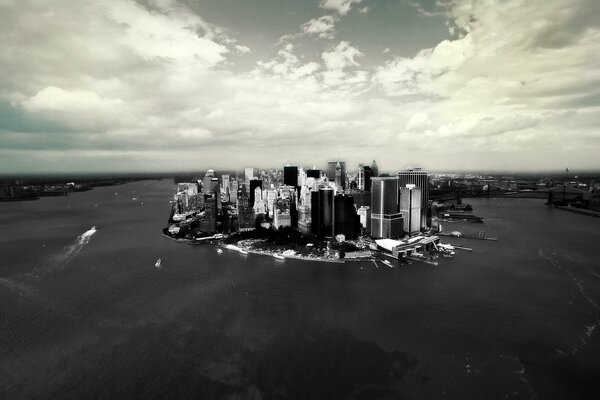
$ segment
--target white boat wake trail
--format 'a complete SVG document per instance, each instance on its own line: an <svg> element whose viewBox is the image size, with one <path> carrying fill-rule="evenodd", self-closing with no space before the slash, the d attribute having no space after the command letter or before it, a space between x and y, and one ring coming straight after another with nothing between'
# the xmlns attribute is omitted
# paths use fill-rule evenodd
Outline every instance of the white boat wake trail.
<svg viewBox="0 0 600 400"><path fill-rule="evenodd" d="M64 247L62 251L51 259L49 263L43 266L40 270L36 270L35 272L37 276L45 275L49 273L61 270L77 255L86 244L88 244L92 237L97 231L96 227L92 226L89 230L78 236L74 243Z"/></svg>

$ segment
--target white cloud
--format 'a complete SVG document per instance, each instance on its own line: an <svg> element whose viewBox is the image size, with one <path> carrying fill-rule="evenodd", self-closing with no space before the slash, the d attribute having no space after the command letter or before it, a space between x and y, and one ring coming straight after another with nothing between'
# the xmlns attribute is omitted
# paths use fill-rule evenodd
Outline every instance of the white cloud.
<svg viewBox="0 0 600 400"><path fill-rule="evenodd" d="M361 3L362 0L320 0L320 7L325 9L334 10L342 15L346 15L351 9L354 3L355 4Z"/></svg>
<svg viewBox="0 0 600 400"><path fill-rule="evenodd" d="M243 53L251 53L251 49L249 47L241 45L235 45L235 48L238 52Z"/></svg>
<svg viewBox="0 0 600 400"><path fill-rule="evenodd" d="M335 31L335 27L336 19L334 16L326 15L318 18L312 19L302 25L301 26L302 32L306 34L312 35L316 35L320 37L329 39L333 38Z"/></svg>
<svg viewBox="0 0 600 400"><path fill-rule="evenodd" d="M107 112L123 104L122 100L102 98L93 92L81 90L68 91L54 86L48 86L29 99L23 102L23 106L30 111L55 111L73 113L77 113L93 111Z"/></svg>
<svg viewBox="0 0 600 400"><path fill-rule="evenodd" d="M347 67L353 66L357 66L360 64L355 59L364 55L358 48L351 46L347 41L341 41L336 47L322 53L322 59L329 70L341 70Z"/></svg>

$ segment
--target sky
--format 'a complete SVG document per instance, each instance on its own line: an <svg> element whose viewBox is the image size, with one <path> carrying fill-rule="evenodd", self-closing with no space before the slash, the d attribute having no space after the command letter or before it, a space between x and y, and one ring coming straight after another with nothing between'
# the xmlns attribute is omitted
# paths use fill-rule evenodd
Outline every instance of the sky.
<svg viewBox="0 0 600 400"><path fill-rule="evenodd" d="M412 165L435 171L509 171L580 170L600 168L600 0L73 0L0 0L0 174L185 171L253 167L268 168L286 165L325 166L328 160L345 160L349 170L375 159L381 170L394 171Z"/></svg>

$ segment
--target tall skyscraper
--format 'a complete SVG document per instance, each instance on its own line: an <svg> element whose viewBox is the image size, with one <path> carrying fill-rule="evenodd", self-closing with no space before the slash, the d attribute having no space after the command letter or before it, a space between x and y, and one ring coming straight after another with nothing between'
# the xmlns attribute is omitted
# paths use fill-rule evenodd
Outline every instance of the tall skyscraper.
<svg viewBox="0 0 600 400"><path fill-rule="evenodd" d="M230 175L226 174L224 175L222 175L222 188L227 188L227 190L230 186Z"/></svg>
<svg viewBox="0 0 600 400"><path fill-rule="evenodd" d="M346 188L346 169L344 161L328 161L327 177L329 181L335 181L336 175L336 169L339 162L339 172L341 180L341 185L339 185L342 189L342 190Z"/></svg>
<svg viewBox="0 0 600 400"><path fill-rule="evenodd" d="M254 207L255 194L255 190L258 186L262 191L262 180L256 179L252 179L250 182L250 188L249 193L250 191L249 199L249 203L250 207Z"/></svg>
<svg viewBox="0 0 600 400"><path fill-rule="evenodd" d="M415 187L421 189L421 209L420 224L421 230L425 230L431 224L428 217L429 187L429 181L427 172L418 168L414 168L398 172L399 187L402 188L407 186L405 185L415 185Z"/></svg>
<svg viewBox="0 0 600 400"><path fill-rule="evenodd" d="M298 186L298 167L296 166L285 166L284 169L284 185L296 187Z"/></svg>
<svg viewBox="0 0 600 400"><path fill-rule="evenodd" d="M358 190L371 191L371 177L373 176L371 167L366 165L360 164L358 170Z"/></svg>
<svg viewBox="0 0 600 400"><path fill-rule="evenodd" d="M377 164L376 163L374 159L371 165L372 178L373 177L379 177L379 172Z"/></svg>
<svg viewBox="0 0 600 400"><path fill-rule="evenodd" d="M253 168L245 168L244 173L245 179L244 183L246 184L246 188L249 188L250 184L250 180L254 179L255 177L255 169Z"/></svg>
<svg viewBox="0 0 600 400"><path fill-rule="evenodd" d="M311 194L311 229L313 234L324 236L333 236L333 202L334 200L333 189L329 188L322 188L317 191L313 191Z"/></svg>
<svg viewBox="0 0 600 400"><path fill-rule="evenodd" d="M222 207L222 200L219 179L215 177L213 177L210 182L210 193L211 195L213 191L214 192L216 196L216 200L217 210L221 211Z"/></svg>
<svg viewBox="0 0 600 400"><path fill-rule="evenodd" d="M400 187L400 211L403 217L403 223L404 232L410 235L420 232L421 224L421 207L422 189L410 184L405 187Z"/></svg>
<svg viewBox="0 0 600 400"><path fill-rule="evenodd" d="M202 182L203 189L203 193L206 197L210 195L211 184L212 178L216 177L215 176L215 171L209 168L206 172Z"/></svg>
<svg viewBox="0 0 600 400"><path fill-rule="evenodd" d="M360 218L357 214L354 204L352 196L341 194L337 194L334 198L334 235L343 234L348 239L356 239L360 232Z"/></svg>
<svg viewBox="0 0 600 400"><path fill-rule="evenodd" d="M256 218L253 209L249 204L249 198L247 194L246 187L245 185L242 185L241 189L238 190L237 197L237 206L238 212L239 230L250 230L255 228Z"/></svg>
<svg viewBox="0 0 600 400"><path fill-rule="evenodd" d="M308 169L306 172L307 178L313 178L317 180L320 178L321 172L319 169L314 168L312 169Z"/></svg>
<svg viewBox="0 0 600 400"><path fill-rule="evenodd" d="M379 177L377 178L372 178L371 197L371 205L372 209L371 218L371 235L380 238L390 238L394 239L403 236L403 217L399 210L399 198L398 177Z"/></svg>

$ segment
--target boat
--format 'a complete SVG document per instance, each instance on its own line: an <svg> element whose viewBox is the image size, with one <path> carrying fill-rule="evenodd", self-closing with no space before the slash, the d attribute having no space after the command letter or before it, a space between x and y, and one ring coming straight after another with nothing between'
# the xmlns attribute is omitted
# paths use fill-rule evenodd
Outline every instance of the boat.
<svg viewBox="0 0 600 400"><path fill-rule="evenodd" d="M244 254L245 255L249 254L248 251L247 251L243 249L240 249L238 250L240 254Z"/></svg>
<svg viewBox="0 0 600 400"><path fill-rule="evenodd" d="M286 258L282 255L277 253L275 253L274 252L273 257L277 259L283 260Z"/></svg>
<svg viewBox="0 0 600 400"><path fill-rule="evenodd" d="M218 254L222 254L223 252L223 250L219 248L218 247L217 252Z"/></svg>
<svg viewBox="0 0 600 400"><path fill-rule="evenodd" d="M393 268L393 267L392 263L388 260L382 260L380 261L391 268Z"/></svg>
<svg viewBox="0 0 600 400"><path fill-rule="evenodd" d="M160 257L156 262L155 265L156 268L161 268L161 265L162 261Z"/></svg>

